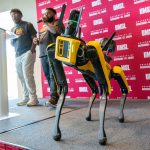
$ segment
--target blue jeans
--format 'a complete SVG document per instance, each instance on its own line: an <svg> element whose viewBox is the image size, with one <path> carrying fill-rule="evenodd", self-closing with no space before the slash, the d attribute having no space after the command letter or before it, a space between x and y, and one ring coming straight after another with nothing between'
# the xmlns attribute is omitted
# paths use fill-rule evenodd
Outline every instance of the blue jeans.
<svg viewBox="0 0 150 150"><path fill-rule="evenodd" d="M54 79L52 71L49 65L48 57L46 55L45 57L41 57L41 62L44 73L45 76L48 82L48 84L50 88L50 96L52 97L53 96L57 98L59 97L57 93L57 86Z"/></svg>

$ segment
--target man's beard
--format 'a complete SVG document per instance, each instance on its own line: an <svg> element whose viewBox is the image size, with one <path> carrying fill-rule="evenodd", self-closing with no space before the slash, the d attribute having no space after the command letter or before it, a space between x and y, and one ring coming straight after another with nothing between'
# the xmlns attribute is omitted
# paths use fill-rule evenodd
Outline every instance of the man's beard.
<svg viewBox="0 0 150 150"><path fill-rule="evenodd" d="M54 21L54 17L50 17L52 18L48 18L47 21L48 22L50 23Z"/></svg>

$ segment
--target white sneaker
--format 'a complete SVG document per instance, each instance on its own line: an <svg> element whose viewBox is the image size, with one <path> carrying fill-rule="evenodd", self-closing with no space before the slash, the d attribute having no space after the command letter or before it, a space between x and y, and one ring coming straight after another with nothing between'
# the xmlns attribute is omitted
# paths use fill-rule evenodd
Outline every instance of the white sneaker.
<svg viewBox="0 0 150 150"><path fill-rule="evenodd" d="M28 102L28 100L24 100L22 101L17 103L17 106L23 106L27 104Z"/></svg>
<svg viewBox="0 0 150 150"><path fill-rule="evenodd" d="M37 106L39 102L38 100L29 100L27 103L27 105L28 107Z"/></svg>

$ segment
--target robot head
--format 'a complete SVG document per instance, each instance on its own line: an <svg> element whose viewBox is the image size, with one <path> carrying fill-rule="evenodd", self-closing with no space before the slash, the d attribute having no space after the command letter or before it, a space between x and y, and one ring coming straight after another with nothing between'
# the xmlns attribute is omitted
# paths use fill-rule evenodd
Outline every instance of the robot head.
<svg viewBox="0 0 150 150"><path fill-rule="evenodd" d="M65 30L64 35L72 37L76 37L77 32L77 28L78 22L80 15L80 11L76 10L72 10L70 14L70 15L67 26Z"/></svg>
<svg viewBox="0 0 150 150"><path fill-rule="evenodd" d="M104 38L101 42L101 47L104 53L104 57L107 62L110 63L111 59L112 60L114 53L116 45L115 41L111 40L110 41L108 44L109 39L108 38Z"/></svg>
<svg viewBox="0 0 150 150"><path fill-rule="evenodd" d="M110 44L108 45L106 49L102 50L104 51L108 52L107 53L107 54L111 53L109 54L113 55L115 50L116 44L114 40L111 40ZM105 38L100 42L101 44L102 49L103 49L106 44L107 43L109 39L107 38Z"/></svg>

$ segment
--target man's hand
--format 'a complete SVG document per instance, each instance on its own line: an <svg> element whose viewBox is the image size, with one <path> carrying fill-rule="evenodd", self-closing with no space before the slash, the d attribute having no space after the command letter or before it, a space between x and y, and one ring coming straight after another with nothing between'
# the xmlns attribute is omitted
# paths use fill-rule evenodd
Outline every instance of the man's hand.
<svg viewBox="0 0 150 150"><path fill-rule="evenodd" d="M40 44L39 43L39 39L37 37L33 37L32 36L33 40L31 48L31 52L34 53L36 52L36 45Z"/></svg>
<svg viewBox="0 0 150 150"><path fill-rule="evenodd" d="M58 29L58 21L55 21L51 23L45 22L44 25L46 25L46 26L51 33L55 34L59 32Z"/></svg>
<svg viewBox="0 0 150 150"><path fill-rule="evenodd" d="M42 21L45 22L43 23L48 22L48 17L44 16L42 19Z"/></svg>
<svg viewBox="0 0 150 150"><path fill-rule="evenodd" d="M35 37L33 39L33 43L36 45L40 44L39 43L39 38Z"/></svg>
<svg viewBox="0 0 150 150"><path fill-rule="evenodd" d="M36 51L36 44L32 43L31 50L32 53L35 53Z"/></svg>
<svg viewBox="0 0 150 150"><path fill-rule="evenodd" d="M58 22L58 21L57 19L54 23L54 28L57 33L59 33Z"/></svg>

